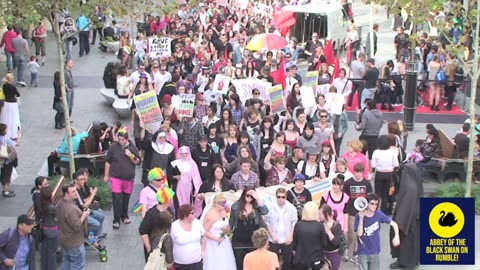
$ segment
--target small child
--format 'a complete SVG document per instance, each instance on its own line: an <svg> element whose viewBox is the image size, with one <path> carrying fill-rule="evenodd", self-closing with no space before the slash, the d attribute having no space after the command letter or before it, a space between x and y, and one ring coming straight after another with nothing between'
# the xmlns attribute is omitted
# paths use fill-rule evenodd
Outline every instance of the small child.
<svg viewBox="0 0 480 270"><path fill-rule="evenodd" d="M34 55L30 56L30 61L27 65L31 73L31 81L30 86L31 88L34 83L36 88L37 86L38 88L38 74L40 66L37 62L36 56L32 56Z"/></svg>
<svg viewBox="0 0 480 270"><path fill-rule="evenodd" d="M415 146L414 151L408 154L408 162L413 163L418 163L424 160L424 157L422 153L422 146L423 140L417 140Z"/></svg>

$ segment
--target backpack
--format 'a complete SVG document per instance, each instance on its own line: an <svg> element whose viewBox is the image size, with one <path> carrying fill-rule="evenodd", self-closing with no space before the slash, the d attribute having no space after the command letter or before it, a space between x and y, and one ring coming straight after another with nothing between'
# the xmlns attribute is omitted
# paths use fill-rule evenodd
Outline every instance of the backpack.
<svg viewBox="0 0 480 270"><path fill-rule="evenodd" d="M342 233L339 240L340 240L339 248L338 249L341 256L342 254L342 256L346 253L348 246L347 241L345 237L344 233ZM334 226L339 225L337 226L342 226L336 221L334 222Z"/></svg>
<svg viewBox="0 0 480 270"><path fill-rule="evenodd" d="M163 242L165 238L168 234L166 233L162 235L160 240L156 248L153 249L148 258L148 260L144 267L144 270L167 270L167 266L166 261L165 254L162 250L163 246Z"/></svg>
<svg viewBox="0 0 480 270"><path fill-rule="evenodd" d="M457 87L460 87L462 84L464 80L464 72L462 68L458 66L455 69L454 81L454 85Z"/></svg>

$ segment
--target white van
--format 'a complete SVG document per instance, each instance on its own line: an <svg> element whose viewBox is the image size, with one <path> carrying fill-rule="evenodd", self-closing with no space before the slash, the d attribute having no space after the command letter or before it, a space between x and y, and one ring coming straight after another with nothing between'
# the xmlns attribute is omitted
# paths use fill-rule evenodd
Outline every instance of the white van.
<svg viewBox="0 0 480 270"><path fill-rule="evenodd" d="M344 18L342 5L335 3L317 3L319 2L302 5L286 5L281 9L288 11L293 11L295 14L296 24L291 27L291 36L296 38L299 44L304 44L310 39L313 32L317 32L320 39L328 40L332 39L334 49L340 48L344 42L348 27L348 23Z"/></svg>

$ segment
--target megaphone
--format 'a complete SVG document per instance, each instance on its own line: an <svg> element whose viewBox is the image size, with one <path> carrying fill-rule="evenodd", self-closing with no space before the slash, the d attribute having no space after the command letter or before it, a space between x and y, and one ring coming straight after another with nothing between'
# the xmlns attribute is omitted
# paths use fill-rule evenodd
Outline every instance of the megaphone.
<svg viewBox="0 0 480 270"><path fill-rule="evenodd" d="M354 208L359 211L362 211L366 209L368 205L368 203L367 199L363 197L358 197L360 198L356 198L354 202Z"/></svg>

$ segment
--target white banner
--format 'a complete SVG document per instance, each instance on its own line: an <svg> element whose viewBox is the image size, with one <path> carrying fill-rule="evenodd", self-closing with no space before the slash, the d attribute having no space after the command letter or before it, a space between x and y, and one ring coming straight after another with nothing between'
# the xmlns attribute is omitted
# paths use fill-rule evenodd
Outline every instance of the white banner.
<svg viewBox="0 0 480 270"><path fill-rule="evenodd" d="M170 56L171 54L171 38L167 37L150 37L152 38L148 38L148 42L147 51L150 55L152 57L159 57Z"/></svg>
<svg viewBox="0 0 480 270"><path fill-rule="evenodd" d="M270 99L269 89L273 86L271 83L257 79L250 78L248 79L232 80L231 82L235 87L236 91L239 96L243 105L249 99L253 97L252 92L253 89L257 89L260 91L260 95L261 96L257 97L266 103L269 103Z"/></svg>

